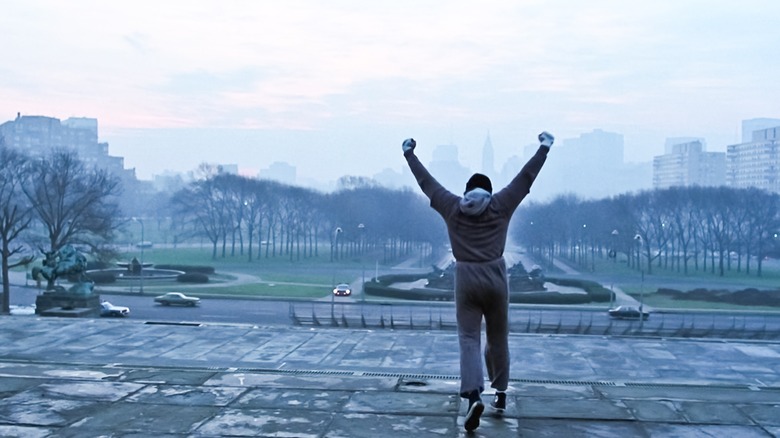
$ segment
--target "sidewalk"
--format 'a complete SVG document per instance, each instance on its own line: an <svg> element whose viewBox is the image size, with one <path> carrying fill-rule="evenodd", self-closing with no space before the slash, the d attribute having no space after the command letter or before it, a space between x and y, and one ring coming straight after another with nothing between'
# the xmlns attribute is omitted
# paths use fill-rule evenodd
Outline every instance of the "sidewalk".
<svg viewBox="0 0 780 438"><path fill-rule="evenodd" d="M338 437L452 437L465 436L498 437L691 437L708 436L765 437L780 436L780 342L580 336L510 335L512 365L509 408L503 419L492 416L488 408L478 432L468 435L462 429L465 406L458 397L458 335L445 331L394 331L239 325L173 325L130 320L43 318L27 316L0 317L0 436L49 437L189 436Z"/></svg>

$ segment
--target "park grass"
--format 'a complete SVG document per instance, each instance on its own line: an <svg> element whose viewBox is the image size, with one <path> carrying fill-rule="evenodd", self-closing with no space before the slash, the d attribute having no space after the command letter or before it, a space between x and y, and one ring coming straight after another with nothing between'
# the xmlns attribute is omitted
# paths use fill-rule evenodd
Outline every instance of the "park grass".
<svg viewBox="0 0 780 438"><path fill-rule="evenodd" d="M643 297L644 304L652 308L661 309L690 310L734 310L757 311L780 312L777 307L765 306L742 306L729 303L701 301L697 300L678 300L668 296L661 295L654 293L646 293ZM639 300L641 296L632 294L632 297Z"/></svg>
<svg viewBox="0 0 780 438"><path fill-rule="evenodd" d="M671 268L659 267L654 263L649 274L646 265L639 269L628 266L625 256L616 260L596 257L593 261L589 256L586 263L580 264L565 260L559 259L584 275L590 276L607 288L616 287L638 300L642 299L646 305L656 308L677 309L725 310L762 311L780 312L779 308L767 306L743 306L730 303L709 302L696 300L676 300L666 295L656 294L659 289L673 289L686 292L696 289L717 290L741 290L750 288L777 291L780 287L780 260L768 260L763 263L761 277L756 275L756 263L752 262L750 274L746 273L744 261L741 272L736 271L736 263L732 263L732 271L726 270L723 276L711 271L709 263L707 271L695 269L693 263L689 263L687 274ZM563 270L547 265L548 276L565 274Z"/></svg>
<svg viewBox="0 0 780 438"><path fill-rule="evenodd" d="M283 282L295 282L329 284L333 283L333 279L345 271L365 268L367 260L375 260L374 256L368 256L363 260L356 258L345 258L331 262L328 248L320 248L319 255L299 258L279 255L266 258L264 254L259 258L254 253L253 260L249 261L248 253L240 254L238 250L232 256L229 247L224 258L219 250L216 258L212 257L212 250L210 246L205 245L201 247L159 248L144 249L144 262L160 265L180 265L209 266L214 267L217 273L224 272L233 272L253 275L261 277L264 281ZM126 254L128 258L136 257L140 259L140 252L134 249ZM373 261L367 265L373 268Z"/></svg>
<svg viewBox="0 0 780 438"><path fill-rule="evenodd" d="M290 260L290 256L280 256L265 258L264 254L258 259L254 253L253 260L249 261L248 253L231 255L229 247L224 258L219 250L216 258L212 257L212 248L206 244L202 246L162 247L145 248L143 256L144 262L158 265L177 265L206 266L215 268L215 274L209 275L209 284L180 283L174 280L146 281L144 285L145 294L160 294L170 291L179 291L198 296L211 296L257 298L280 298L317 299L329 296L333 283L344 281L349 281L366 266L360 259L348 258L331 261L328 247L317 256ZM136 282L127 282L108 285L110 289L116 291L118 286L122 287L121 293L130 293L137 292L140 285ZM247 274L255 277L259 280L246 284L229 284L238 278L236 274ZM124 254L127 259L134 257L141 259L140 249L132 248ZM366 259L375 260L370 254Z"/></svg>

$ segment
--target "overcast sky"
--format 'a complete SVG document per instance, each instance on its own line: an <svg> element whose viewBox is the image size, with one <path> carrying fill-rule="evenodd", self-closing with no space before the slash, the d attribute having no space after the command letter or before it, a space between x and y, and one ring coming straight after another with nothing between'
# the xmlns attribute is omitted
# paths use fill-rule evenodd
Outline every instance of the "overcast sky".
<svg viewBox="0 0 780 438"><path fill-rule="evenodd" d="M5 3L1 8L0 122L14 119L15 114L98 118L100 139L144 180L166 170L191 171L202 162L236 164L249 176L279 160L296 165L299 178L335 179L344 174L370 176L385 168L402 170L401 141L411 135L418 140L418 154L426 162L437 144L457 144L462 162L480 168L481 149L489 132L498 162L521 152L540 130L551 130L560 141L597 128L624 134L627 161L647 161L662 153L665 137L704 137L709 151L726 151L726 145L739 142L742 119L780 116L780 2L774 0L727 2L697 0L607 1L541 1L407 0L161 1L24 0Z"/></svg>

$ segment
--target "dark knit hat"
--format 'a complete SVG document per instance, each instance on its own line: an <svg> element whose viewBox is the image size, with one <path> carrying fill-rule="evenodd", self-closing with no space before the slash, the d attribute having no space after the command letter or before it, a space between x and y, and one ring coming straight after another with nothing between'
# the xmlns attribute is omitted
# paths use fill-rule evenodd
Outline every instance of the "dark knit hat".
<svg viewBox="0 0 780 438"><path fill-rule="evenodd" d="M481 188L492 194L492 184L489 178L485 175L479 173L475 173L471 177L466 184L465 192L469 192L475 188Z"/></svg>

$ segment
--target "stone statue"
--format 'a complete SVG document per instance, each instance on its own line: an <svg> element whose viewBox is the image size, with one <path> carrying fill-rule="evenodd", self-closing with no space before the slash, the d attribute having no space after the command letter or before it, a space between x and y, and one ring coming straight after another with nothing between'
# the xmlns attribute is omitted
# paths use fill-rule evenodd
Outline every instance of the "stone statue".
<svg viewBox="0 0 780 438"><path fill-rule="evenodd" d="M86 277L85 273L87 266L87 260L85 256L74 248L72 245L68 244L58 250L52 251L47 251L41 250L45 257L43 261L43 267L39 268L34 268L32 274L34 278L41 276L48 281L46 291L65 292L76 295L87 295L92 294L94 287L94 283ZM68 277L75 280L75 284L66 290L64 287L55 285L56 280L61 277Z"/></svg>

